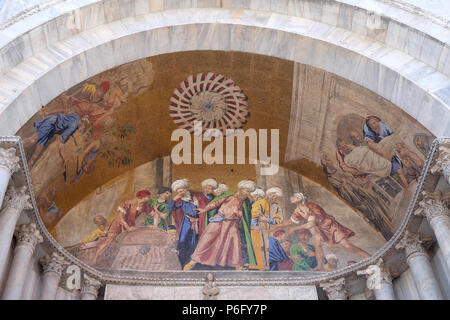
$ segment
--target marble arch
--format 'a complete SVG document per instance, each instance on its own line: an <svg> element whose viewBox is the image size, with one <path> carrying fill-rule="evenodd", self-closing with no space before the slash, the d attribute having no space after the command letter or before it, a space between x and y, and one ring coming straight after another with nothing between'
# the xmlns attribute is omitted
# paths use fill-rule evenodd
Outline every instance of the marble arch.
<svg viewBox="0 0 450 320"><path fill-rule="evenodd" d="M450 132L449 110L446 89L450 84L447 75L413 56L355 32L310 19L288 16L283 14L250 9L243 6L240 10L226 8L218 9L205 8L169 10L128 17L88 28L80 33L49 44L47 48L42 47L35 53L24 53L29 56L18 64L2 69L3 74L0 80L5 89L1 91L0 135L12 135L44 105L69 88L96 74L128 62L164 53L194 50L227 50L262 54L294 61L320 68L350 80L382 96L410 115L436 136L448 136ZM371 259L351 268L346 268L328 276L335 278L368 264L376 259L376 255ZM98 276L98 272L86 266L87 271ZM111 56L112 60L94 58ZM322 279L308 279L311 284ZM425 73L430 77L418 80ZM163 39L170 39L170 43L164 43ZM47 33L53 32L47 27ZM133 282L140 280L128 279Z"/></svg>

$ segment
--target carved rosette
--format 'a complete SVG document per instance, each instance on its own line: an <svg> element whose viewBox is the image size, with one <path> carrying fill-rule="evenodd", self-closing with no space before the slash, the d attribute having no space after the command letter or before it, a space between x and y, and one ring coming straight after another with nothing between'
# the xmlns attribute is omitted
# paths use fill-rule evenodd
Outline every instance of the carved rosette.
<svg viewBox="0 0 450 320"><path fill-rule="evenodd" d="M28 224L23 224L17 227L16 226L15 234L18 242L17 247L25 247L33 251L34 251L36 245L43 242L43 238L35 223Z"/></svg>
<svg viewBox="0 0 450 320"><path fill-rule="evenodd" d="M436 160L434 165L432 166L430 170L432 174L438 173L442 173L448 184L450 184L450 146L446 145L443 145L439 146L439 154Z"/></svg>
<svg viewBox="0 0 450 320"><path fill-rule="evenodd" d="M450 195L448 193L445 197L442 193L438 192L431 193L423 192L423 200L419 202L419 208L413 213L416 215L422 215L426 217L429 223L436 218L441 217L450 217L450 210L448 206Z"/></svg>
<svg viewBox="0 0 450 320"><path fill-rule="evenodd" d="M428 256L425 251L421 244L422 242L419 237L419 234L410 235L408 231L406 231L404 236L403 237L395 246L395 248L399 250L403 249L405 250L405 254L407 258L407 262L408 262L412 259L417 256L423 255L424 256Z"/></svg>
<svg viewBox="0 0 450 320"><path fill-rule="evenodd" d="M24 210L29 210L33 209L31 201L30 196L27 191L27 187L23 186L22 188L18 189L14 187L9 187L6 193L5 199L6 205L6 210L15 211L18 215Z"/></svg>
<svg viewBox="0 0 450 320"><path fill-rule="evenodd" d="M58 276L62 276L63 271L64 269L67 265L68 264L63 257L61 257L58 253L54 252L50 255L47 255L40 259L40 262L43 268L44 274L49 273L54 273L58 275Z"/></svg>
<svg viewBox="0 0 450 320"><path fill-rule="evenodd" d="M381 285L384 284L392 285L392 278L389 271L388 267L384 264L382 259L380 258L376 265L371 265L364 270L357 271L357 275L367 275L367 288L371 290L381 289Z"/></svg>
<svg viewBox="0 0 450 320"><path fill-rule="evenodd" d="M11 175L16 172L20 169L20 159L17 155L16 157L16 152L15 148L3 149L5 148L0 148L0 167L9 171Z"/></svg>
<svg viewBox="0 0 450 320"><path fill-rule="evenodd" d="M83 284L81 290L81 295L90 295L94 297L94 299L96 299L98 295L98 291L102 284L101 282L85 274L83 276Z"/></svg>
<svg viewBox="0 0 450 320"><path fill-rule="evenodd" d="M346 300L347 298L347 291L345 287L345 278L339 278L339 279L324 283L321 283L320 286L326 292L329 299L330 300Z"/></svg>

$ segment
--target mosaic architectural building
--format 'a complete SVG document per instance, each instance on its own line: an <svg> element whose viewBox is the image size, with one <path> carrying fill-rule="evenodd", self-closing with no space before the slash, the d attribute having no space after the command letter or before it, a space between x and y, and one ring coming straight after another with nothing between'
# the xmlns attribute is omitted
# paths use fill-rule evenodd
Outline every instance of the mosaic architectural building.
<svg viewBox="0 0 450 320"><path fill-rule="evenodd" d="M38 0L22 2L5 1L0 7L0 298L7 300L182 299L445 300L450 296L450 6L444 1L408 0L229 0Z"/></svg>

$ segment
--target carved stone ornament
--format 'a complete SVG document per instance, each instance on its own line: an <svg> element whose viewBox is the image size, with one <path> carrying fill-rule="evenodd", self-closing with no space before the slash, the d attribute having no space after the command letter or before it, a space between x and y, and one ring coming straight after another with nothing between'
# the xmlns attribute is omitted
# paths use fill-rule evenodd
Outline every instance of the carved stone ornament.
<svg viewBox="0 0 450 320"><path fill-rule="evenodd" d="M330 300L346 300L347 298L347 291L345 287L345 278L339 278L339 279L324 283L321 283L320 286L326 292L329 299Z"/></svg>
<svg viewBox="0 0 450 320"><path fill-rule="evenodd" d="M11 175L16 172L20 169L20 159L16 154L16 150L15 148L3 149L5 148L0 148L0 168L3 168L7 170L11 173Z"/></svg>
<svg viewBox="0 0 450 320"><path fill-rule="evenodd" d="M384 264L381 257L376 265L371 265L367 268L365 270L361 270L357 271L357 275L364 275L368 276L367 281L367 288L371 290L381 289L381 284L385 283L386 284L392 285L392 278L387 267Z"/></svg>
<svg viewBox="0 0 450 320"><path fill-rule="evenodd" d="M219 289L216 285L215 280L213 274L209 273L208 274L205 280L205 284L202 290L203 296L204 294L205 299L212 299L219 294L220 290Z"/></svg>
<svg viewBox="0 0 450 320"><path fill-rule="evenodd" d="M43 242L43 238L35 223L31 223L29 224L23 224L17 227L16 226L15 234L17 238L18 243L17 246L20 247L18 246L26 247L33 251L38 243L42 243Z"/></svg>
<svg viewBox="0 0 450 320"><path fill-rule="evenodd" d="M96 299L97 297L99 288L102 286L102 283L98 280L91 277L85 274L83 276L83 284L81 289L81 293L82 295L89 294L93 295Z"/></svg>
<svg viewBox="0 0 450 320"><path fill-rule="evenodd" d="M24 210L29 210L33 209L31 201L30 196L27 191L26 185L19 189L11 186L7 191L4 200L6 204L5 210L13 210L19 214Z"/></svg>
<svg viewBox="0 0 450 320"><path fill-rule="evenodd" d="M44 272L44 274L47 273L51 272L55 273L59 276L61 276L64 269L68 264L63 257L61 257L58 253L54 252L50 255L47 255L40 259L40 262L43 268Z"/></svg>
<svg viewBox="0 0 450 320"><path fill-rule="evenodd" d="M442 173L444 177L448 184L450 184L450 146L446 145L442 145L440 146L439 147L439 154L436 160L434 165L432 166L430 170L432 174L438 173Z"/></svg>
<svg viewBox="0 0 450 320"><path fill-rule="evenodd" d="M409 260L419 255L427 255L424 249L421 244L422 242L419 237L419 234L409 235L411 234L407 231L406 231L403 237L395 246L395 248L399 250L404 249L407 260Z"/></svg>
<svg viewBox="0 0 450 320"><path fill-rule="evenodd" d="M419 202L419 208L413 213L416 215L421 215L425 216L430 223L435 218L441 216L450 216L450 210L448 204L450 201L450 193L444 195L440 192L432 192L434 193L423 192L423 200Z"/></svg>

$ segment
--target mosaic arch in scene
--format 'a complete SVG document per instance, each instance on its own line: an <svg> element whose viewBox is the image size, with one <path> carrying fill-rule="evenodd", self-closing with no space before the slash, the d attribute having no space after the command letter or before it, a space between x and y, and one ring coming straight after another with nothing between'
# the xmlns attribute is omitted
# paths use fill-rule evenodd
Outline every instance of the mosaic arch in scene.
<svg viewBox="0 0 450 320"><path fill-rule="evenodd" d="M258 270L327 271L339 269L371 255L387 241L399 225L423 167L426 152L434 137L412 118L383 98L349 81L314 67L266 56L237 52L211 51L192 51L160 55L129 63L99 74L75 86L46 105L16 133L23 138L41 217L54 238L79 259L96 268L104 270L141 270L158 271L219 269L224 270ZM245 164L173 164L169 156L175 144L169 137L176 128L190 129L194 120L203 120L204 128L279 129L280 170L274 176L260 175L259 165ZM265 193L253 192L255 187L261 188Z"/></svg>

